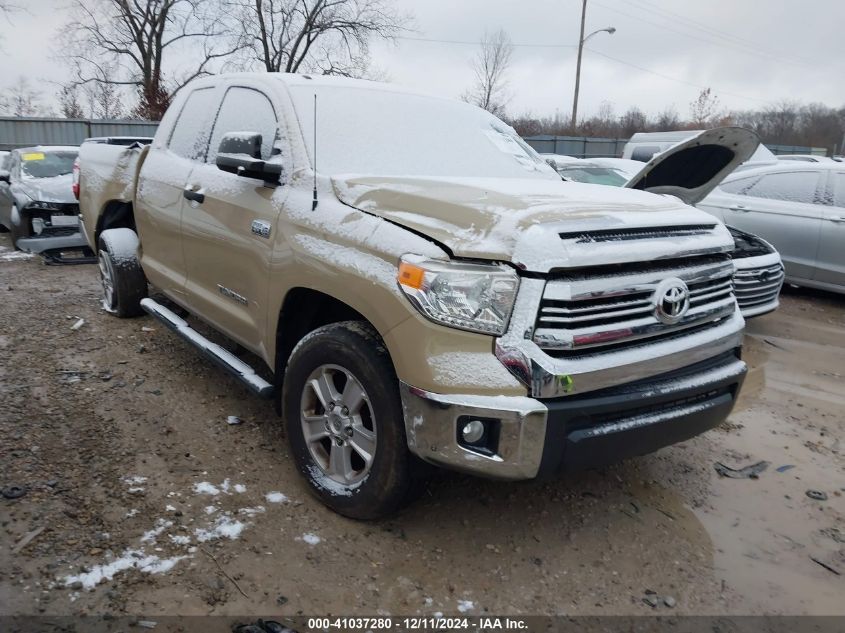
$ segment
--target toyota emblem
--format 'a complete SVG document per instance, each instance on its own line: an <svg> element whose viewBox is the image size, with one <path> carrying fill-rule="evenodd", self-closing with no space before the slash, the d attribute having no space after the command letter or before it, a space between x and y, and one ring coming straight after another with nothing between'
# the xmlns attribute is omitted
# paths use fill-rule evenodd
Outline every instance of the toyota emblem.
<svg viewBox="0 0 845 633"><path fill-rule="evenodd" d="M690 302L689 290L685 282L678 278L669 278L660 283L654 292L653 301L656 318L664 324L673 324L679 322L688 311Z"/></svg>

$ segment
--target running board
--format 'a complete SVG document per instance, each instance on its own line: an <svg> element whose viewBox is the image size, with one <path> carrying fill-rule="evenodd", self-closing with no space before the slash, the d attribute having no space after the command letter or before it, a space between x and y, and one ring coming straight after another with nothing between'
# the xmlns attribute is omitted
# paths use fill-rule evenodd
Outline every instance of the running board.
<svg viewBox="0 0 845 633"><path fill-rule="evenodd" d="M242 361L219 345L210 341L189 326L188 323L169 309L150 298L144 298L141 302L141 307L152 316L159 320L183 339L194 346L208 358L220 366L242 382L253 392L259 396L265 398L273 397L274 386L259 376L252 367Z"/></svg>

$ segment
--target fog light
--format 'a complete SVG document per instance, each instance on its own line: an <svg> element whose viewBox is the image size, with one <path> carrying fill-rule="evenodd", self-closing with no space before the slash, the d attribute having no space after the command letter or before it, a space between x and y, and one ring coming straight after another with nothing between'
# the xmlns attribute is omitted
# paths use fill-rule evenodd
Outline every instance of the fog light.
<svg viewBox="0 0 845 633"><path fill-rule="evenodd" d="M462 437L465 442L472 444L478 442L484 436L485 426L480 420L472 420L465 424L462 430Z"/></svg>

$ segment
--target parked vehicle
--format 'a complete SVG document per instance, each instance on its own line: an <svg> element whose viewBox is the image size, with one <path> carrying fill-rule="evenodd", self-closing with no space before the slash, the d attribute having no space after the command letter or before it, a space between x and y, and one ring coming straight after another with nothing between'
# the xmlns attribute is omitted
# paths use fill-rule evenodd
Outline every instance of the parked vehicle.
<svg viewBox="0 0 845 633"><path fill-rule="evenodd" d="M678 201L699 193L753 153L757 137L743 130L703 134L675 169L694 171L697 177L670 184L656 168L649 182L673 196L565 182L505 123L470 104L418 94L388 84L338 78L263 73L222 75L196 80L177 94L149 147L83 144L80 156L80 199L86 237L99 254L106 309L124 318L146 310L256 393L276 400L284 419L293 459L315 495L335 511L357 518L384 516L405 498L422 462L501 479L530 479L640 455L699 434L722 421L731 410L746 370L739 356L744 322L732 293L731 235L719 221ZM192 313L260 358L264 366L255 369L191 328L178 311ZM149 298L147 280L166 298ZM701 170L700 159L714 152L718 157Z"/></svg>
<svg viewBox="0 0 845 633"><path fill-rule="evenodd" d="M845 165L835 162L816 163L784 162L776 166L751 170L730 176L697 206L730 225L762 237L779 251L784 263L787 282L841 293L845 291Z"/></svg>
<svg viewBox="0 0 845 633"><path fill-rule="evenodd" d="M700 131L681 130L677 131L646 133L634 133L623 149L622 158L645 162L650 161L653 156L668 149L673 146L696 136ZM747 161L737 166L734 170L741 170L776 164L778 159L765 145L759 144L757 149Z"/></svg>
<svg viewBox="0 0 845 633"><path fill-rule="evenodd" d="M774 247L758 237L728 226L734 241L735 248L731 255L736 270L734 276L734 292L743 317L750 318L774 311L779 305L779 296L784 278L783 267L780 256ZM565 179L580 182L628 187L636 184L644 168L641 162L625 159L596 158L590 159L562 161L556 171ZM675 153L682 150L682 146L668 149L652 160L656 163L667 160L672 161Z"/></svg>
<svg viewBox="0 0 845 633"><path fill-rule="evenodd" d="M59 252L87 248L87 243L79 228L79 207L71 192L72 167L79 149L72 146L38 146L13 150L7 159L9 170L0 171L0 224L11 233L12 243L16 248L36 253Z"/></svg>

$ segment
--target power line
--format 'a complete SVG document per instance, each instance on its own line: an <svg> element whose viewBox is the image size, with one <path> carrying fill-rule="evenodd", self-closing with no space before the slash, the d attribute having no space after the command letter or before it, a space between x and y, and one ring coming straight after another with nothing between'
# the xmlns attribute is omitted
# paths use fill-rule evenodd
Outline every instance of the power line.
<svg viewBox="0 0 845 633"><path fill-rule="evenodd" d="M404 36L397 36L396 39L422 42L480 46L481 42L477 40L476 41L441 39L427 38ZM576 49L578 45L552 44L520 43L512 43L512 46L522 48L559 48Z"/></svg>
<svg viewBox="0 0 845 633"><path fill-rule="evenodd" d="M600 52L593 49L586 49L591 53L599 56L636 69L662 78L671 81L683 84L700 89L707 88L704 86L673 77L626 61ZM768 103L768 101L761 99L720 90L714 88L718 94L722 94L760 103Z"/></svg>
<svg viewBox="0 0 845 633"><path fill-rule="evenodd" d="M593 4L600 6L606 9L627 17L650 25L662 30L673 32L682 36L695 39L709 44L722 47L729 46L743 53L750 54L764 58L768 60L774 60L792 64L807 65L806 63L800 62L777 56L772 53L744 49L735 43L714 41L711 36L707 38L703 37L684 31L677 30L666 24L654 22L639 16L628 13L611 6L603 4L594 0ZM680 28L690 28L690 27L680 24ZM659 18L668 19L662 16L657 16Z"/></svg>
<svg viewBox="0 0 845 633"><path fill-rule="evenodd" d="M754 49L768 56L780 55L765 48L758 43L738 36L711 26L683 15L661 7L648 0L628 0L629 3L634 2L640 6L643 10L650 11L671 16L682 22L686 22L685 26L689 28L694 28L725 40L731 40L737 44ZM798 57L794 57L797 61L803 64L812 64L812 61Z"/></svg>

